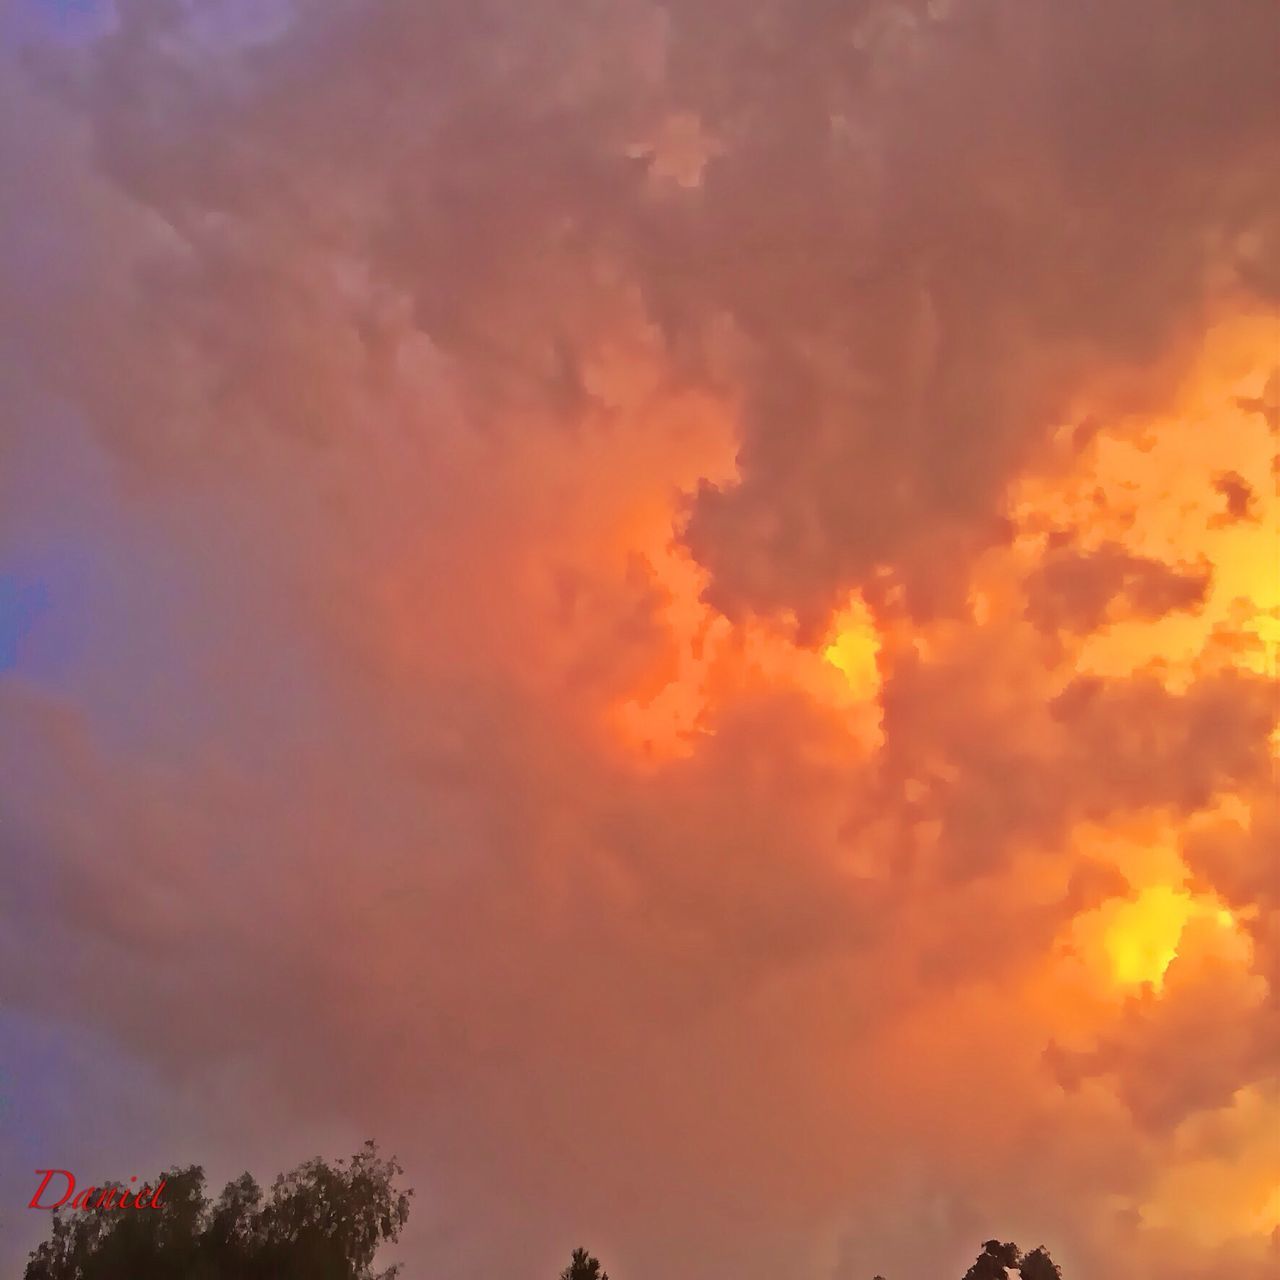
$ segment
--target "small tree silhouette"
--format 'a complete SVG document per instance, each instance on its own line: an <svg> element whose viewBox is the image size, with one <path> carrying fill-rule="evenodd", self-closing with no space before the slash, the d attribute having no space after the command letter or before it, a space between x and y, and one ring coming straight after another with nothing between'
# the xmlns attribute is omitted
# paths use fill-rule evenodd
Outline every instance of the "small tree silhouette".
<svg viewBox="0 0 1280 1280"><path fill-rule="evenodd" d="M561 1274L560 1280L608 1280L608 1274L604 1272L598 1259L589 1255L586 1249L579 1247L573 1251L570 1264Z"/></svg>
<svg viewBox="0 0 1280 1280"><path fill-rule="evenodd" d="M1019 1266L1021 1254L1015 1243L990 1240L983 1245L983 1251L966 1273L963 1280L1006 1280L1007 1269Z"/></svg>
<svg viewBox="0 0 1280 1280"><path fill-rule="evenodd" d="M1019 1264L1022 1280L1061 1280L1062 1274L1060 1269L1053 1261L1045 1248L1041 1246L1023 1258Z"/></svg>

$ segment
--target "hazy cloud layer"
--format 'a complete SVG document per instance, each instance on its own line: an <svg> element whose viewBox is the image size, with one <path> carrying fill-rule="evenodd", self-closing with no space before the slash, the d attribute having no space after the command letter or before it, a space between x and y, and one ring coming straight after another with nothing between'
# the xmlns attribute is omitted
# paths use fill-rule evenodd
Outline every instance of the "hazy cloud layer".
<svg viewBox="0 0 1280 1280"><path fill-rule="evenodd" d="M1280 15L1263 0L1146 3L496 0L261 6L123 0L85 31L57 37L31 15L8 27L0 158L6 249L0 317L0 776L3 792L0 982L23 1086L4 1125L21 1162L276 1164L371 1133L402 1157L420 1191L406 1251L411 1273L548 1274L584 1239L619 1278L957 1276L989 1235L1049 1245L1071 1278L1263 1277L1276 1258L1280 934L1275 828L1274 337L1280 274ZM43 1035L74 1077L55 1125L32 1094ZM134 1069L154 1103L111 1122ZM34 1226L17 1214L4 1248L21 1249Z"/></svg>

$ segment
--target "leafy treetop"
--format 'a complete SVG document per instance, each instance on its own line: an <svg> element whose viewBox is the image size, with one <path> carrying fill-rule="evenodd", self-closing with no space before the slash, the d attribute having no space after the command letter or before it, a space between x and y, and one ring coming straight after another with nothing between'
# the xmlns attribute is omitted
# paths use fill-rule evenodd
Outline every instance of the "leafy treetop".
<svg viewBox="0 0 1280 1280"><path fill-rule="evenodd" d="M52 1235L31 1254L23 1280L213 1280L395 1280L396 1265L375 1273L372 1262L381 1244L395 1241L407 1220L412 1192L397 1186L403 1171L394 1159L382 1160L371 1141L351 1159L330 1164L316 1158L277 1178L267 1196L248 1173L228 1184L215 1202L205 1195L203 1170L197 1165L163 1174L166 1185L159 1209L125 1211L105 1209L54 1212Z"/></svg>

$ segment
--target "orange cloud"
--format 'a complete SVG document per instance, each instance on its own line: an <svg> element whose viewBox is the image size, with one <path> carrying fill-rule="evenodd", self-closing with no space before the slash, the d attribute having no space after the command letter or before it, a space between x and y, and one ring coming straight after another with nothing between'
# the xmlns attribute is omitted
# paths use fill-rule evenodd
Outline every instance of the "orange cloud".
<svg viewBox="0 0 1280 1280"><path fill-rule="evenodd" d="M0 909L0 987L12 1008L93 1032L164 1082L163 1139L211 1163L275 1154L359 1129L399 1151L426 1204L406 1248L421 1271L544 1267L582 1237L620 1274L706 1280L958 1274L986 1235L1046 1241L1069 1275L1106 1279L1265 1273L1278 1175L1256 1133L1273 1118L1280 905L1276 874L1275 538L1276 75L1262 6L953 3L841 6L764 0L747 21L716 3L495 3L302 8L276 31L190 30L176 5L133 5L92 45L33 54L5 92L34 125L5 124L3 198L48 270L13 269L0 320L19 336L0 369L19 409L0 430L15 465L0 481L0 553L78 553L24 649L45 661L0 673L0 765L14 874ZM110 1117L105 1083L81 1080L65 1104Z"/></svg>

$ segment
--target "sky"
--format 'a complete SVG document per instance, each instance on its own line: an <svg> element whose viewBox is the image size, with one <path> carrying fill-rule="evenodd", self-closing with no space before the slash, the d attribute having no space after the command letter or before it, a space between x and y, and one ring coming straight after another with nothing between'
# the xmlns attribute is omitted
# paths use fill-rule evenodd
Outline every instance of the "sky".
<svg viewBox="0 0 1280 1280"><path fill-rule="evenodd" d="M25 1208L40 1167L100 1181L198 1161L215 1181L381 1143L418 1192L398 1254L410 1275L550 1277L585 1243L617 1280L931 1280L961 1273L987 1237L1048 1246L1068 1280L1264 1280L1280 1262L1280 501L1280 11L1268 0L292 0L5 0L0 38L0 1269L15 1275L48 1223Z"/></svg>

